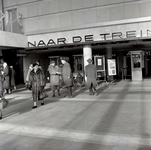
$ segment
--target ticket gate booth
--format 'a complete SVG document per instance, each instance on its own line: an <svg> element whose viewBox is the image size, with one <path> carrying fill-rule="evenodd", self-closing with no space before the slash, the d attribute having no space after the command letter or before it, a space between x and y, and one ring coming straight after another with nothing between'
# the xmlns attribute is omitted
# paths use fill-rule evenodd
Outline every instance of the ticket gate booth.
<svg viewBox="0 0 151 150"><path fill-rule="evenodd" d="M106 75L105 62L105 58L102 54L102 56L94 56L94 63L96 66L96 68L97 80L101 80L106 81Z"/></svg>
<svg viewBox="0 0 151 150"><path fill-rule="evenodd" d="M84 76L84 64L83 55L73 55L73 63L74 61L73 65L74 69L73 67L73 72L75 75L79 73Z"/></svg>
<svg viewBox="0 0 151 150"><path fill-rule="evenodd" d="M131 56L131 65L132 77L132 81L142 81L143 79L143 73L142 69L144 68L144 52L142 51L132 51L130 52Z"/></svg>

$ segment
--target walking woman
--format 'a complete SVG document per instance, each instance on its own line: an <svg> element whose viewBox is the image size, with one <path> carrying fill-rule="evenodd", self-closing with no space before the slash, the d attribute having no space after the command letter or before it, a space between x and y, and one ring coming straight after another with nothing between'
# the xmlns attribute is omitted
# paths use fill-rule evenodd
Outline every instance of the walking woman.
<svg viewBox="0 0 151 150"><path fill-rule="evenodd" d="M30 72L29 77L29 89L33 90L32 91L33 101L33 107L31 108L35 109L33 108L37 108L37 101L41 100L40 99L40 94L43 90L45 86L45 78L43 74L41 69L38 68L38 64L36 63L34 63L33 66L33 70ZM42 105L44 105L44 101L42 99L41 104Z"/></svg>
<svg viewBox="0 0 151 150"><path fill-rule="evenodd" d="M55 61L51 61L49 66L48 69L50 77L47 78L50 80L51 91L52 89L53 93L52 97L55 97L55 90L59 91L58 92L58 96L60 96L60 85L59 87L60 75L62 73L59 72L59 68L56 64L55 66Z"/></svg>

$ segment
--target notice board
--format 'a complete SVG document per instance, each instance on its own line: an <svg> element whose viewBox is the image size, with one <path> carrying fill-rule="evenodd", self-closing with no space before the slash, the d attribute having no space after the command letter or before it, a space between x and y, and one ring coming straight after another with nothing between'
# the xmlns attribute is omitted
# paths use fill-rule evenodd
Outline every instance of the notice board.
<svg viewBox="0 0 151 150"><path fill-rule="evenodd" d="M116 75L117 74L116 69L116 60L114 59L107 59L108 75L111 76Z"/></svg>
<svg viewBox="0 0 151 150"><path fill-rule="evenodd" d="M95 64L98 72L99 71L105 71L105 63L104 56L94 56Z"/></svg>

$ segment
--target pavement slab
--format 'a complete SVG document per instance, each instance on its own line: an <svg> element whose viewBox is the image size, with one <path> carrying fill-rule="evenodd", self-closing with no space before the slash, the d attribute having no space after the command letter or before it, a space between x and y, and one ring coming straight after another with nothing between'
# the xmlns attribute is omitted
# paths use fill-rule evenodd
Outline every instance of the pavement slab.
<svg viewBox="0 0 151 150"><path fill-rule="evenodd" d="M117 82L114 84L103 83L97 87L98 95L92 96L88 95L88 90L84 88L74 90L74 98L64 98L63 96L66 91L65 89L61 90L61 95L54 98L51 98L52 94L47 85L46 89L49 95L49 96L45 101L45 105L41 106L39 101L38 109L31 109L32 105L32 101L31 92L24 89L19 89L11 94L6 96L10 103L8 107L3 110L4 118L0 122L0 149L5 150L23 150L27 149L38 150L90 150L150 150L151 148L151 91L151 80L145 80L141 82L133 82L129 80L125 80Z"/></svg>

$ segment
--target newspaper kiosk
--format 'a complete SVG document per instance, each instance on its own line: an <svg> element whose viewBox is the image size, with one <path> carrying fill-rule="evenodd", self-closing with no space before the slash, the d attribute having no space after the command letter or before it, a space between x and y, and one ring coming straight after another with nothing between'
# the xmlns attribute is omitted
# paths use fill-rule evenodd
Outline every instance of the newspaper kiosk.
<svg viewBox="0 0 151 150"><path fill-rule="evenodd" d="M106 80L106 76L105 63L105 57L103 56L94 56L94 64L96 65L97 71L97 80L99 80L99 81L103 78L105 82Z"/></svg>
<svg viewBox="0 0 151 150"><path fill-rule="evenodd" d="M142 74L142 68L144 68L144 52L142 51L131 51L131 63L132 77L132 81L142 81L143 79L143 74L142 76L143 72Z"/></svg>
<svg viewBox="0 0 151 150"><path fill-rule="evenodd" d="M116 65L116 60L114 59L107 59L107 67L108 71L106 72L108 72L108 76L109 78L112 77L111 79L113 79L109 81L112 83L114 82L114 78L113 78L116 74L117 76Z"/></svg>

